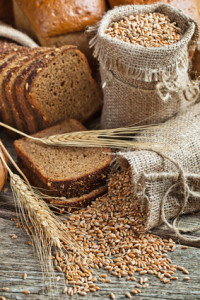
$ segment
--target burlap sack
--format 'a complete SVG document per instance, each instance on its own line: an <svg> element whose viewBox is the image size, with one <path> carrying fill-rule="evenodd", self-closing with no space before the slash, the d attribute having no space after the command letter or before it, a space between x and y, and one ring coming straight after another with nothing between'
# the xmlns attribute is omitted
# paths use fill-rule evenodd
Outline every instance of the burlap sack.
<svg viewBox="0 0 200 300"><path fill-rule="evenodd" d="M157 4L153 5L132 5L117 7L107 13L96 27L89 30L89 34L94 35L90 42L90 46L94 48L94 56L98 58L100 65L101 78L104 95L104 105L101 123L103 128L112 128L138 124L149 124L161 122L166 120L196 101L199 92L198 85L191 82L188 76L188 68L189 64L188 53L188 47L195 47L199 34L198 24L180 11L175 9L168 5L164 4ZM128 15L135 15L143 13L156 12L165 14L180 27L184 38L174 44L169 46L158 48L146 48L121 41L105 33L106 30L113 21L117 21Z"/></svg>
<svg viewBox="0 0 200 300"><path fill-rule="evenodd" d="M18 43L18 44L32 48L38 47L38 45L29 37L25 34L13 28L9 25L6 24L2 22L0 22L0 37L6 38Z"/></svg>
<svg viewBox="0 0 200 300"><path fill-rule="evenodd" d="M141 140L149 142L155 143L153 149L119 152L116 159L118 164L124 165L124 158L131 169L132 181L129 185L129 189L134 195L133 199L146 207L147 214L147 218L145 223L144 230L148 230L164 222L180 236L180 232L175 223L172 225L169 224L168 220L181 214L190 213L200 210L200 104L196 104L184 113L173 118L165 123L160 127L141 132ZM163 143L163 149L158 151L156 149L157 143Z"/></svg>

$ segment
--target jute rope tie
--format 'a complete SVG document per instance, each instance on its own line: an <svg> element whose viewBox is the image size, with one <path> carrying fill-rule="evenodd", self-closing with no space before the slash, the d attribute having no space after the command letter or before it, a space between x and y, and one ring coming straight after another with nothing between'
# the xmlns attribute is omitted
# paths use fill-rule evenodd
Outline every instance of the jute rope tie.
<svg viewBox="0 0 200 300"><path fill-rule="evenodd" d="M176 180L176 183L171 185L171 186L166 192L164 196L161 200L161 219L168 227L174 231L177 237L186 242L200 242L200 238L187 238L182 235L181 232L183 233L194 232L200 230L200 226L196 226L189 229L183 228L179 228L176 224L180 216L183 212L188 202L189 197L192 196L196 198L200 201L200 193L192 191L191 190L187 182L188 179L199 180L200 182L200 175L196 174L186 173L183 169L181 165L169 157L157 151L147 149L147 151L153 151L159 155L163 160L166 159L177 167L178 175L173 172L169 173L165 172L157 173L152 173L148 174L144 173L143 176L144 180L147 180L153 182L159 180L169 179ZM172 225L168 221L166 218L164 206L171 192L178 187L183 190L183 204L179 212L175 218ZM145 195L145 191L144 192Z"/></svg>

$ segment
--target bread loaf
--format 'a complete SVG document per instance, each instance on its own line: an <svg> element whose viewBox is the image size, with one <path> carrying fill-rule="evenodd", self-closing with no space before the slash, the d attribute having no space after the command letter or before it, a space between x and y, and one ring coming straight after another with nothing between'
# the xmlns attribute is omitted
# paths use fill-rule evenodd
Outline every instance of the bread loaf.
<svg viewBox="0 0 200 300"><path fill-rule="evenodd" d="M0 193L6 181L7 177L7 171L4 166L1 159L0 157ZM2 151L1 146L0 149L1 156L2 154L5 160L6 160L5 156Z"/></svg>
<svg viewBox="0 0 200 300"><path fill-rule="evenodd" d="M106 183L106 176L109 171L109 167L112 159L111 150L104 148L97 148L51 147L24 138L14 142L19 164L27 170L27 175L32 183L49 191L51 195L62 196L69 198L80 197L93 191L98 189ZM68 120L40 132L34 135L36 137L41 137L75 131L81 131L86 130L82 124L75 120Z"/></svg>
<svg viewBox="0 0 200 300"><path fill-rule="evenodd" d="M38 1L32 0L27 1L25 0L14 0L14 14L16 27L34 38L42 45L49 46L56 45L57 47L62 45L71 44L76 45L82 52L86 54L87 58L91 59L91 52L89 49L87 39L84 33L86 27L94 24L100 20L106 9L105 0L63 0Z"/></svg>

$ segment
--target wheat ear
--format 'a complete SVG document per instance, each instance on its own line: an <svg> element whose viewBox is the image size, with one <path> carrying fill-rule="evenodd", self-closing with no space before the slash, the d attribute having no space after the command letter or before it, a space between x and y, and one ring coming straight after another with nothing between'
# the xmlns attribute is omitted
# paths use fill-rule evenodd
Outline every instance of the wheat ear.
<svg viewBox="0 0 200 300"><path fill-rule="evenodd" d="M152 148L153 146L159 149L163 147L163 142L159 141L156 143L149 141L147 137L142 136L140 137L138 133L142 130L150 131L155 130L155 126L159 128L160 125L154 125L134 126L112 129L97 130L74 132L59 134L42 138L35 137L24 133L1 122L0 121L0 125L21 135L32 140L40 142L44 144L52 146L73 147L108 147L116 149L121 149L128 148L137 149Z"/></svg>
<svg viewBox="0 0 200 300"><path fill-rule="evenodd" d="M77 253L84 255L83 253L74 242L68 229L51 211L46 203L40 195L40 193L35 191L30 185L26 179L25 175L23 175L24 181L20 176L13 173L6 161L1 152L0 153L0 158L4 166L8 171L10 178L10 184L17 209L21 221L26 231L30 236L39 259L44 277L48 281L51 287L54 277L54 270L51 257L53 250L57 251L65 249L66 244L69 250L70 249ZM19 170L17 166L2 143L0 141L0 146L7 157L10 158L15 167Z"/></svg>

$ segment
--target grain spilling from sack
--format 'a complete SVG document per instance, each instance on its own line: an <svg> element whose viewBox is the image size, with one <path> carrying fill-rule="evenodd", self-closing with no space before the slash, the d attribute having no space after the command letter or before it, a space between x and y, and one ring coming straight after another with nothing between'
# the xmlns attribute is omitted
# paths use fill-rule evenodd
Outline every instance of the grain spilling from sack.
<svg viewBox="0 0 200 300"><path fill-rule="evenodd" d="M159 278L161 282L166 283L170 282L171 278L178 268L173 264L167 253L175 250L175 244L172 239L164 239L150 233L141 234L137 233L143 224L143 212L135 209L135 203L131 193L127 191L126 196L119 198L114 196L110 198L106 196L99 198L86 208L79 211L74 212L65 223L72 236L79 247L84 250L86 257L84 258L75 253L66 244L67 255L61 252L52 257L56 270L65 273L67 287L67 294L72 295L77 294L82 295L99 290L99 282L111 283L110 276L114 276L119 278L123 277L127 280L133 281L134 294L140 293L142 288L146 288L148 279L144 275L153 275ZM97 277L97 270L102 269L102 274ZM111 182L108 189L113 189ZM109 297L114 299L113 295Z"/></svg>
<svg viewBox="0 0 200 300"><path fill-rule="evenodd" d="M182 38L181 31L177 26L175 22L171 22L168 17L160 13L152 13L137 15L131 15L117 22L111 23L109 27L106 31L111 37L116 38L125 42L127 42L145 47L158 47L167 46L171 44L175 43Z"/></svg>
<svg viewBox="0 0 200 300"><path fill-rule="evenodd" d="M94 47L94 56L98 58L100 65L101 78L104 96L104 102L101 123L102 128L115 128L130 125L137 125L156 124L167 120L196 101L199 95L199 88L197 83L191 81L188 74L189 64L189 60L188 49L194 52L199 35L199 28L197 23L192 19L179 10L165 4L156 4L154 5L135 5L116 7L115 9L108 11L96 27L91 28L88 33L92 36L90 43L91 47Z"/></svg>

